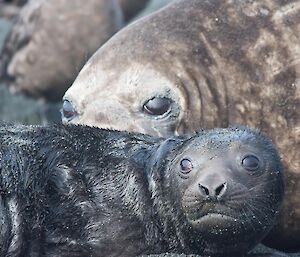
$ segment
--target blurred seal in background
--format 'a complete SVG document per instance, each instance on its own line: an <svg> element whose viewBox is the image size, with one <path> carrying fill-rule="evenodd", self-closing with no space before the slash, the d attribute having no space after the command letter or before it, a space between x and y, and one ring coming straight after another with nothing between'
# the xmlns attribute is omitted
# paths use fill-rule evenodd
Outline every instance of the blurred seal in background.
<svg viewBox="0 0 300 257"><path fill-rule="evenodd" d="M78 72L92 53L122 27L123 22L121 12L118 5L115 1L99 0L91 0L86 4L79 0L70 1L66 0L31 0L22 8L2 50L0 62L0 67L1 79L13 91L18 92L22 92L28 95L53 101L59 101L66 90L72 83Z"/></svg>

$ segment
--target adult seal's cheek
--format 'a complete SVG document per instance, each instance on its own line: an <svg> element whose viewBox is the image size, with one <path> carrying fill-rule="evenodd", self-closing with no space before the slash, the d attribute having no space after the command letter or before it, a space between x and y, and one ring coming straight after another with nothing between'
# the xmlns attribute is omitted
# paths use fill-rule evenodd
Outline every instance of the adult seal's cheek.
<svg viewBox="0 0 300 257"><path fill-rule="evenodd" d="M105 101L100 102L92 102L87 105L83 113L77 113L75 108L73 114L70 118L66 115L68 114L62 111L62 119L65 124L69 123L78 124L87 124L90 126L94 126L99 127L99 123L101 123L101 128L114 129L125 131L138 131L145 134L150 134L159 136L166 137L170 136L174 134L175 126L163 120L159 121L151 118L145 121L144 117L135 113L128 113L129 107L123 104L115 102ZM130 120L127 118L130 117Z"/></svg>

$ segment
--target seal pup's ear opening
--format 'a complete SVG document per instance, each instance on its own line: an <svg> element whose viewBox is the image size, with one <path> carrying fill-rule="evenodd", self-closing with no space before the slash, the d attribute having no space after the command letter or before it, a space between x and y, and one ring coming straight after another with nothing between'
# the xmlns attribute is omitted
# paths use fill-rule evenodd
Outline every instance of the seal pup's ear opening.
<svg viewBox="0 0 300 257"><path fill-rule="evenodd" d="M161 189L157 188L162 186L165 173L165 167L168 162L168 155L176 149L182 142L179 137L173 138L173 137L165 140L160 143L157 148L154 148L151 154L145 170L147 178L148 178L149 190L151 193L153 198L156 193Z"/></svg>

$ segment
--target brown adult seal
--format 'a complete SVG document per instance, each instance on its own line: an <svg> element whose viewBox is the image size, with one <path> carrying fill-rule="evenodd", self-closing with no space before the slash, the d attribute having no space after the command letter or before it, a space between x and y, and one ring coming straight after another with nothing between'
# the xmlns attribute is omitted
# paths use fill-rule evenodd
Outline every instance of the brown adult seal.
<svg viewBox="0 0 300 257"><path fill-rule="evenodd" d="M68 1L70 0L31 0L22 9L2 50L0 61L0 78L14 91L23 92L31 96L44 98L52 101L56 101L60 100L66 90L73 82L78 72L82 67L87 59L108 39L118 30L122 27L122 16L119 6L115 0L91 0L84 4L81 0Z"/></svg>
<svg viewBox="0 0 300 257"><path fill-rule="evenodd" d="M300 0L288 1L283 0L271 1L264 0L258 1L200 0L179 0L160 11L129 26L116 35L93 56L81 71L76 81L65 95L64 112L64 121L135 131L157 135L167 135L192 131L200 127L208 128L238 124L246 124L252 127L257 127L272 137L280 150L287 173L287 189L278 229L272 238L274 245L289 248L299 248L300 242L300 114L300 4Z"/></svg>
<svg viewBox="0 0 300 257"><path fill-rule="evenodd" d="M58 125L48 127L0 126L0 257L12 256L67 257L134 257L144 254L154 254L166 252L215 256L243 256L259 242L272 227L283 197L283 188L282 165L274 145L263 135L247 128L217 129L184 136L165 139L139 134L72 125L68 126Z"/></svg>

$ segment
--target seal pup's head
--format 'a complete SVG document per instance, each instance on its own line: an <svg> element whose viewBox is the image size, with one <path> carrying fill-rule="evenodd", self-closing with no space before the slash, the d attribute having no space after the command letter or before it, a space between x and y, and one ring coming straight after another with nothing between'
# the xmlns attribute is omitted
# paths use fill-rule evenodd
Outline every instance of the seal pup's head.
<svg viewBox="0 0 300 257"><path fill-rule="evenodd" d="M282 167L279 156L271 142L256 131L243 128L241 129L219 129L201 133L184 140L179 144L175 141L169 140L160 148L155 157L155 162L150 173L149 186L153 196L155 205L163 220L165 235L174 243L181 243L183 251L189 249L187 253L199 253L214 256L230 254L230 256L242 254L248 251L263 239L272 227L283 196L283 186Z"/></svg>

